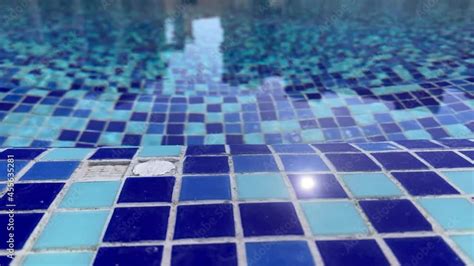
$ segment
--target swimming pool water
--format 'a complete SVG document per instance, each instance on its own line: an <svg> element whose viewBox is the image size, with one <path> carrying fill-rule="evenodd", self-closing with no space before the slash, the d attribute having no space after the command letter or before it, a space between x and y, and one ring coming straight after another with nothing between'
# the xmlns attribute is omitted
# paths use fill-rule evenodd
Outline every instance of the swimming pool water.
<svg viewBox="0 0 474 266"><path fill-rule="evenodd" d="M323 141L349 141L354 142L411 139L474 138L474 30L474 1L396 1L265 1L238 0L228 1L135 1L115 0L93 1L22 1L1 1L0 49L0 141L2 146L68 146L233 144L313 143Z"/></svg>

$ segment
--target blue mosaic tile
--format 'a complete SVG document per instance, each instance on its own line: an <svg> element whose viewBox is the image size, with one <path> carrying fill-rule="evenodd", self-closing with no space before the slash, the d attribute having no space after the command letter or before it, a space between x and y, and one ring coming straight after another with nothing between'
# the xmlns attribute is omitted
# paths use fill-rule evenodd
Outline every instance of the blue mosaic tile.
<svg viewBox="0 0 474 266"><path fill-rule="evenodd" d="M337 171L345 172L374 171L380 171L380 167L371 160L367 155L360 153L352 153L350 154L338 153L336 154L328 154L324 155L329 159L329 161L333 164Z"/></svg>
<svg viewBox="0 0 474 266"><path fill-rule="evenodd" d="M83 211L79 212L58 212L54 213L35 244L34 249L63 248L91 248L97 246L100 241L100 237L108 215L108 211ZM64 238L64 232L68 232L68 237Z"/></svg>
<svg viewBox="0 0 474 266"><path fill-rule="evenodd" d="M118 203L147 202L171 202L172 193L175 181L176 178L167 176L168 177L130 177L126 179L124 183L122 188L121 193L118 199Z"/></svg>
<svg viewBox="0 0 474 266"><path fill-rule="evenodd" d="M65 252L61 253L40 253L28 255L24 260L23 265L52 265L56 264L67 265L88 265L92 262L94 253L89 252Z"/></svg>
<svg viewBox="0 0 474 266"><path fill-rule="evenodd" d="M472 203L465 199L461 198L424 198L419 200L421 205L433 218L439 224L446 230L470 230L474 229L474 225L472 221L472 217L474 216L474 207Z"/></svg>
<svg viewBox="0 0 474 266"><path fill-rule="evenodd" d="M31 180L64 180L70 178L72 174L79 165L78 161L59 161L57 162L38 162L31 167L21 178L22 181Z"/></svg>
<svg viewBox="0 0 474 266"><path fill-rule="evenodd" d="M104 236L103 241L108 242L134 242L152 240L164 240L166 236L168 218L169 214L169 207L131 207L129 208L125 207L123 208L116 208L114 211Z"/></svg>
<svg viewBox="0 0 474 266"><path fill-rule="evenodd" d="M283 179L281 175L277 174L248 174L246 175L236 175L236 179L238 194L239 199L243 200L248 199L270 199L274 198L279 199L288 199L289 195Z"/></svg>
<svg viewBox="0 0 474 266"><path fill-rule="evenodd" d="M163 248L162 246L137 246L133 247L101 247L98 251L95 259L94 264L98 266L115 264L120 265L151 265L155 265L160 263L162 258Z"/></svg>
<svg viewBox="0 0 474 266"><path fill-rule="evenodd" d="M61 208L91 208L111 207L114 202L120 186L120 183L115 181L102 181L100 182L77 182L73 183L65 195L61 202L59 206Z"/></svg>
<svg viewBox="0 0 474 266"><path fill-rule="evenodd" d="M315 241L325 265L390 265L376 241L371 239L362 239L358 240L337 240Z"/></svg>
<svg viewBox="0 0 474 266"><path fill-rule="evenodd" d="M290 266L312 266L314 263L310 251L306 242L302 241L280 241L278 242L256 242L246 243L247 263L250 266L271 266L275 265Z"/></svg>
<svg viewBox="0 0 474 266"><path fill-rule="evenodd" d="M172 247L171 258L171 266L192 265L198 265L221 266L237 266L237 253L235 244L231 243L224 243L222 244L206 244L184 245L175 245Z"/></svg>
<svg viewBox="0 0 474 266"><path fill-rule="evenodd" d="M277 235L302 235L303 231L296 214L294 206L291 203L283 202L277 203L255 203L239 204L244 236L254 236Z"/></svg>
<svg viewBox="0 0 474 266"><path fill-rule="evenodd" d="M383 167L388 170L408 170L423 169L427 169L427 166L409 153L405 152L388 152L386 153L374 153L372 154Z"/></svg>
<svg viewBox="0 0 474 266"><path fill-rule="evenodd" d="M100 148L88 159L93 160L101 160L120 159L132 159L134 156L137 150L136 148Z"/></svg>
<svg viewBox="0 0 474 266"><path fill-rule="evenodd" d="M431 231L432 227L429 223L410 201L406 200L378 200L376 201L360 201L359 203L365 213L376 230L381 233L401 232L420 231Z"/></svg>
<svg viewBox="0 0 474 266"><path fill-rule="evenodd" d="M319 156L315 155L280 155L284 167L287 172L311 172L324 171L328 171L329 169Z"/></svg>
<svg viewBox="0 0 474 266"><path fill-rule="evenodd" d="M387 244L393 252L402 265L414 264L427 265L465 265L462 261L446 243L441 237L415 237L411 238L388 238L384 239ZM421 252L426 255L422 256L416 255Z"/></svg>
<svg viewBox="0 0 474 266"><path fill-rule="evenodd" d="M467 170L469 171L449 171L443 172L443 175L446 176L449 181L458 188L465 193L470 194L474 194L474 182L472 182L472 180L474 175L471 171Z"/></svg>
<svg viewBox="0 0 474 266"><path fill-rule="evenodd" d="M10 157L8 156L12 156L17 160L32 160L36 158L38 156L46 150L44 149L8 149L1 152L0 153L0 159L2 160L6 160Z"/></svg>
<svg viewBox="0 0 474 266"><path fill-rule="evenodd" d="M4 173L8 173L8 168L12 168L13 165L13 167L15 175L28 164L28 161L15 160L13 164L7 165L10 164L6 161L0 161L0 172ZM8 178L7 174L2 174L0 177L0 181L6 181Z"/></svg>
<svg viewBox="0 0 474 266"><path fill-rule="evenodd" d="M300 199L323 198L346 198L347 196L343 189L333 174L314 174L308 175L304 175L289 175L289 178L298 198Z"/></svg>
<svg viewBox="0 0 474 266"><path fill-rule="evenodd" d="M65 183L37 183L27 184L21 183L23 184L16 184L14 187L14 196L10 197L8 193L3 195L0 200L0 210L7 210L12 208L13 203L16 210L42 210L48 209L50 205L54 200L63 187Z"/></svg>
<svg viewBox="0 0 474 266"><path fill-rule="evenodd" d="M43 215L42 213L16 213L14 219L14 239L9 239L9 234L2 234L0 237L0 249L4 250L9 248L11 241L15 249L21 249L26 242L28 238L35 228L39 222ZM12 231L7 229L10 223L8 214L0 214L0 225L9 231Z"/></svg>
<svg viewBox="0 0 474 266"><path fill-rule="evenodd" d="M189 156L196 155L194 156L201 155L215 155L224 154L226 153L224 145L194 145L196 146L191 146L187 147L186 151L186 155Z"/></svg>
<svg viewBox="0 0 474 266"><path fill-rule="evenodd" d="M471 260L472 261L474 261L474 251L472 248L472 247L474 243L474 235L470 234L472 235L459 235L451 236L451 237L456 244Z"/></svg>
<svg viewBox="0 0 474 266"><path fill-rule="evenodd" d="M236 173L255 172L279 172L278 167L273 156L267 155L240 155L238 156L233 156L232 159L234 163L234 168Z"/></svg>
<svg viewBox="0 0 474 266"><path fill-rule="evenodd" d="M233 212L232 204L207 204L205 205L198 205L178 206L176 220L174 235L174 239L193 238L220 237L231 236L235 235Z"/></svg>
<svg viewBox="0 0 474 266"><path fill-rule="evenodd" d="M431 165L436 168L455 168L472 167L473 164L468 161L457 154L451 151L440 151L436 152L417 152L416 154L426 161Z"/></svg>
<svg viewBox="0 0 474 266"><path fill-rule="evenodd" d="M354 196L358 198L381 197L395 197L403 195L401 191L385 174L379 173L361 173L359 174L346 174L342 175L343 181Z"/></svg>
<svg viewBox="0 0 474 266"><path fill-rule="evenodd" d="M221 174L228 173L229 171L228 157L224 156L202 157L198 157L190 156L185 158L184 164L183 173L188 174Z"/></svg>
<svg viewBox="0 0 474 266"><path fill-rule="evenodd" d="M184 176L182 180L180 196L180 201L211 200L227 200L231 199L231 192L230 185L229 176L221 175L223 176Z"/></svg>
<svg viewBox="0 0 474 266"><path fill-rule="evenodd" d="M460 194L454 188L437 174L434 172L425 172L393 172L392 174L404 187L409 193L415 196L434 195L439 195Z"/></svg>

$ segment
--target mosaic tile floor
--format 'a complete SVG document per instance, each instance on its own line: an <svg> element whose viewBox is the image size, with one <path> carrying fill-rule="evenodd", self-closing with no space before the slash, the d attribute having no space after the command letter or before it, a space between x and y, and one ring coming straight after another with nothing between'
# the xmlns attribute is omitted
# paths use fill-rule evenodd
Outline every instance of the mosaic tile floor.
<svg viewBox="0 0 474 266"><path fill-rule="evenodd" d="M0 225L5 228L9 222L10 197L14 198L15 248L18 253L15 265L122 265L288 265L465 265L474 263L474 170L474 141L466 139L433 141L423 140L408 140L393 142L271 145L253 145L163 146L104 148L6 149L0 152L1 172L9 171L8 159L14 159L15 185L13 194L7 193L7 178L2 176L0 183L3 195L0 199ZM155 159L167 160L176 164L176 170L161 176L134 177L132 170L136 164ZM0 235L0 265L9 265L7 235Z"/></svg>

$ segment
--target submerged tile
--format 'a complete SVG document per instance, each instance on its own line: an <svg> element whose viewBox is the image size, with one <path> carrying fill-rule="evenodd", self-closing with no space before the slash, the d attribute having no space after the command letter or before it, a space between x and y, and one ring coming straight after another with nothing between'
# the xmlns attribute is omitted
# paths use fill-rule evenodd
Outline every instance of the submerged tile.
<svg viewBox="0 0 474 266"><path fill-rule="evenodd" d="M300 174L298 175L290 175L288 176L295 191L298 199L327 198L347 198L347 195L333 174Z"/></svg>
<svg viewBox="0 0 474 266"><path fill-rule="evenodd" d="M320 252L325 265L390 265L376 241L371 239L352 239L350 240L334 240L316 241L316 244Z"/></svg>
<svg viewBox="0 0 474 266"><path fill-rule="evenodd" d="M171 266L194 265L221 266L237 266L237 256L236 245L233 243L225 243L221 244L204 244L182 245L175 245L172 247L171 258Z"/></svg>
<svg viewBox="0 0 474 266"><path fill-rule="evenodd" d="M231 199L230 178L231 177L224 175L213 176L184 176L182 180L180 196L180 201L205 200L227 200Z"/></svg>
<svg viewBox="0 0 474 266"><path fill-rule="evenodd" d="M240 200L259 199L270 199L275 198L286 199L289 197L287 189L283 180L282 176L278 174L250 174L246 175L236 175L236 178L238 194Z"/></svg>
<svg viewBox="0 0 474 266"><path fill-rule="evenodd" d="M70 178L72 174L79 165L79 161L60 161L56 162L38 162L31 167L21 178L21 180L64 180Z"/></svg>
<svg viewBox="0 0 474 266"><path fill-rule="evenodd" d="M315 265L311 254L307 244L305 241L280 241L276 242L251 242L245 244L247 259L247 264L250 266L271 266L275 265L288 266L310 266Z"/></svg>
<svg viewBox="0 0 474 266"><path fill-rule="evenodd" d="M118 265L124 266L129 265L159 265L162 259L163 247L161 246L133 246L129 247L101 247L98 251L94 263L95 266Z"/></svg>

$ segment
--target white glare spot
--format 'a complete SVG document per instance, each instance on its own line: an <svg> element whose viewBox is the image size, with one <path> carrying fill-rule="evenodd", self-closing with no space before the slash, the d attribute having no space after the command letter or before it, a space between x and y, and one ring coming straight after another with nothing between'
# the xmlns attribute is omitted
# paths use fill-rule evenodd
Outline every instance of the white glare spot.
<svg viewBox="0 0 474 266"><path fill-rule="evenodd" d="M309 190L315 187L316 185L316 184L315 180L311 177L303 177L300 182L300 186L304 189Z"/></svg>

